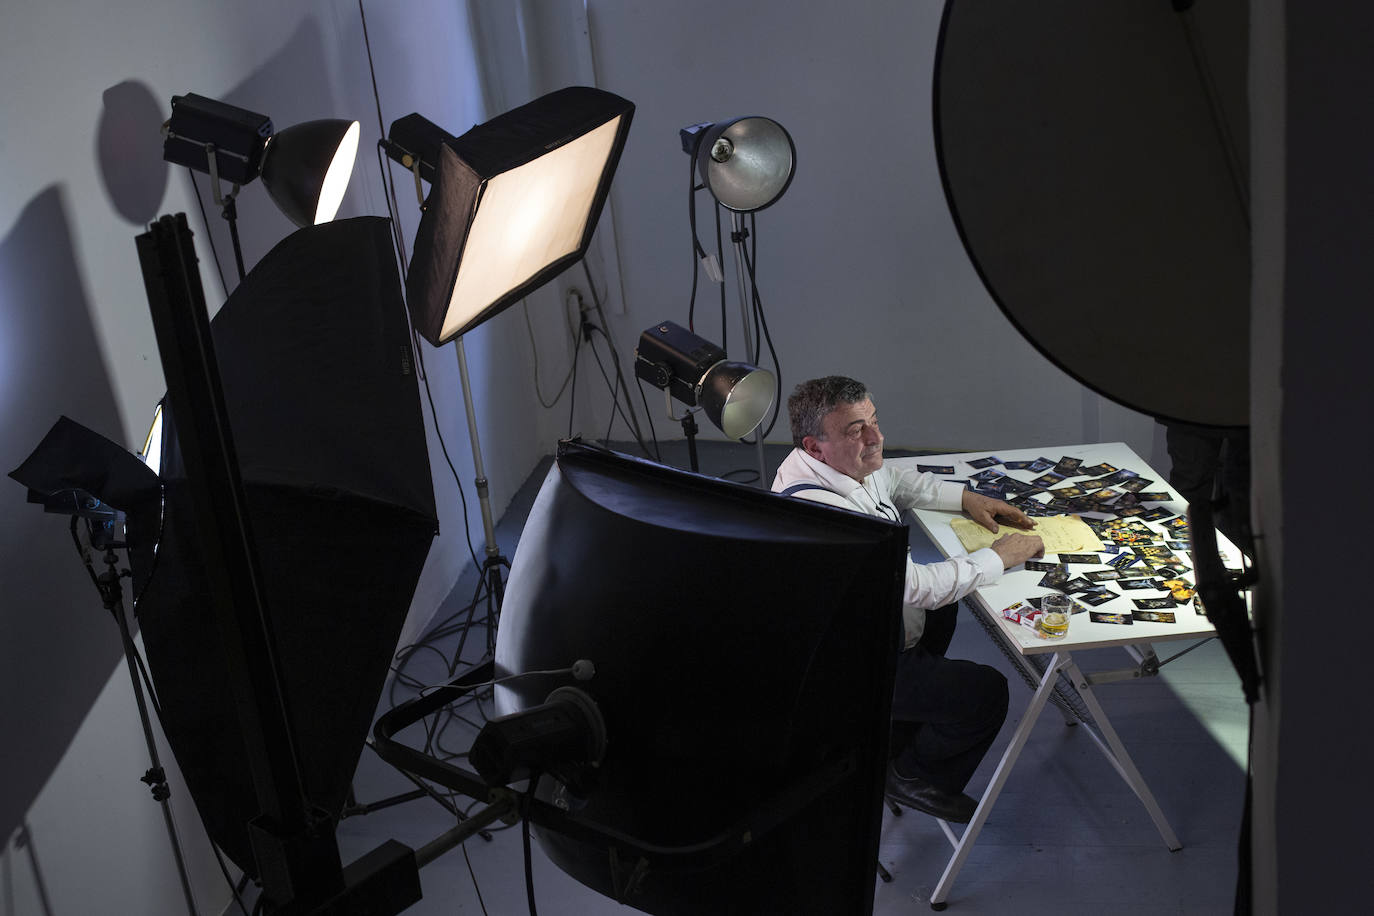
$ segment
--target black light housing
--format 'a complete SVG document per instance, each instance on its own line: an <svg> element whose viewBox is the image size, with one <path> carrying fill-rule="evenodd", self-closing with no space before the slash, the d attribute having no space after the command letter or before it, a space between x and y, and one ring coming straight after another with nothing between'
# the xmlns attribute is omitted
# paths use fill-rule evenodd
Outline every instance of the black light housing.
<svg viewBox="0 0 1374 916"><path fill-rule="evenodd" d="M359 122L340 119L325 119L306 122L275 132L270 117L195 94L172 97L172 115L164 126L164 160L210 174L215 180L216 201L220 201L219 179L241 187L261 176L272 200L292 222L301 227L327 222L336 214L353 168L360 130Z"/></svg>
<svg viewBox="0 0 1374 916"><path fill-rule="evenodd" d="M642 332L635 353L635 375L690 407L700 406L714 425L731 438L742 438L754 430L768 413L775 396L774 374L744 362L729 361L724 350L671 321L664 321Z"/></svg>
<svg viewBox="0 0 1374 916"><path fill-rule="evenodd" d="M455 139L416 114L396 121L384 146L388 154L433 183L415 239L414 254L406 283L408 306L416 329L434 346L462 335L549 280L587 252L625 142L635 105L609 92L587 87L570 87L548 94L496 117Z"/></svg>

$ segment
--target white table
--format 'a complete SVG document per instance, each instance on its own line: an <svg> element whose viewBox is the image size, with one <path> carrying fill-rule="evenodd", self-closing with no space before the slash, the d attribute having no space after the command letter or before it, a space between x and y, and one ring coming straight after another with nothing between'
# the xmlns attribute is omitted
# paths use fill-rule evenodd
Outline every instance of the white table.
<svg viewBox="0 0 1374 916"><path fill-rule="evenodd" d="M1141 800L1170 851L1182 847L1093 693L1093 684L1157 674L1159 662L1151 644L1166 641L1203 639L1215 635L1214 627L1189 604L1174 608L1176 623L1135 622L1129 625L1092 622L1087 612L1073 615L1069 635L1060 640L1045 640L1021 624L1003 618L1001 610L1029 597L1051 594L1052 590L1038 585L1045 572L1016 568L1006 572L997 584L982 588L965 598L986 629L1036 690L967 827L958 836L944 820L939 822L955 850L931 898L932 909L944 910L951 888L1046 703L1053 700L1065 714L1066 722L1080 721L1116 771ZM1081 459L1084 468L1104 463L1136 472L1152 481L1145 491L1168 491L1170 501L1146 503L1148 507L1161 506L1180 516L1187 509L1184 499L1122 442L1087 445L1058 446L888 459L891 466L952 465L955 473L936 476L961 480L978 472L968 461L994 456L1004 461L1032 460L1041 457L1056 461L1066 456ZM948 522L957 514L919 509L914 513L919 526L945 557L966 553ZM1120 646L1135 661L1132 667L1085 676L1071 657L1074 650ZM1135 609L1132 597L1163 597L1167 591L1125 591L1112 600L1089 610L1127 614ZM992 465L991 469L1027 483L1044 473ZM1218 534L1223 560L1228 567L1239 568L1240 553ZM1070 565L1073 576L1104 566ZM1074 484L1089 478L1076 475L1055 486ZM1162 521L1146 525L1163 532ZM1191 567L1191 560L1184 552L1181 556ZM1107 588L1120 592L1110 581ZM1062 673L1068 684L1058 682Z"/></svg>

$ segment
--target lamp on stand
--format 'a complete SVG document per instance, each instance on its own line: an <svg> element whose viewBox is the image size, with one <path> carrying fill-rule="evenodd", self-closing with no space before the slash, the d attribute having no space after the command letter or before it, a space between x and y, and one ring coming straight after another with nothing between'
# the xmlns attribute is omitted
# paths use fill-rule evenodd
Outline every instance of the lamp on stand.
<svg viewBox="0 0 1374 916"><path fill-rule="evenodd" d="M749 116L718 122L705 122L681 128L680 137L683 151L693 158L703 187L709 191L716 204L730 210L731 228L730 237L734 251L746 353L746 358L758 362L761 342L751 331L751 311L759 312L753 267L745 245L750 233L743 223L742 214L752 214L773 204L785 193L795 172L796 149L789 133L777 122L767 117ZM761 430L755 440L760 486L765 486L763 435Z"/></svg>
<svg viewBox="0 0 1374 916"><path fill-rule="evenodd" d="M170 806L170 791L160 757L136 661L138 655L124 606L122 580L131 575L128 569L119 570L117 550L125 549L125 513L75 484L97 479L123 497L118 501L146 502L159 496L157 475L107 439L62 416L27 460L9 475L28 489L28 502L40 504L46 512L71 516L70 533L104 607L117 623L151 765L141 778L160 807L188 912L194 916L196 909L184 855ZM97 574L90 554L99 551L106 570ZM78 532L83 523L88 535L84 545Z"/></svg>
<svg viewBox="0 0 1374 916"><path fill-rule="evenodd" d="M464 334L552 279L583 256L589 246L625 142L634 109L633 103L608 92L586 87L568 87L533 100L455 137L416 113L394 121L381 147L389 157L413 171L418 195L424 182L430 183L406 279L407 303L415 330L435 347L454 341L475 472L475 484L482 517L486 554L481 574L487 584L488 620L496 623L503 594L502 569L510 566L497 544L463 341ZM492 649L496 626L487 627Z"/></svg>
<svg viewBox="0 0 1374 916"><path fill-rule="evenodd" d="M189 92L171 99L172 115L163 126L164 160L210 174L213 198L229 225L239 278L244 279L245 270L237 226L236 197L241 187L260 177L274 203L298 228L332 221L337 212L351 176L360 133L360 122L341 119L324 119L305 122L276 132L269 117ZM221 179L233 185L229 193L222 193Z"/></svg>
<svg viewBox="0 0 1374 916"><path fill-rule="evenodd" d="M747 363L728 360L725 350L670 321L664 321L642 332L635 353L635 371L637 377L664 391L669 417L681 422L688 445L691 471L700 470L694 436L699 431L693 414L703 410L714 425L732 439L741 439L757 428L773 404L775 379L772 373ZM672 398L689 406L682 418L673 415Z"/></svg>

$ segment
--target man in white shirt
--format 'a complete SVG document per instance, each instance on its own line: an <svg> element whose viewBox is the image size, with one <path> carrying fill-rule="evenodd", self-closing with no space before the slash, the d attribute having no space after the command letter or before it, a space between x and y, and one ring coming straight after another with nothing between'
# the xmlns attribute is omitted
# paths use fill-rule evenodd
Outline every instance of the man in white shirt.
<svg viewBox="0 0 1374 916"><path fill-rule="evenodd" d="M908 559L903 607L904 645L898 661L893 698L893 753L888 769L887 792L896 801L946 820L968 822L977 804L962 791L999 731L1007 710L1006 679L994 668L944 656L955 629L959 599L1002 576L1003 571L1043 554L1043 541L1033 534L1008 533L988 548L936 563L918 565ZM999 520L1027 530L1035 523L1013 506L925 473L884 467L882 451L883 440L871 396L862 383L839 375L800 383L787 402L795 447L779 468L772 490L899 522L907 508L933 508L964 512L995 534Z"/></svg>

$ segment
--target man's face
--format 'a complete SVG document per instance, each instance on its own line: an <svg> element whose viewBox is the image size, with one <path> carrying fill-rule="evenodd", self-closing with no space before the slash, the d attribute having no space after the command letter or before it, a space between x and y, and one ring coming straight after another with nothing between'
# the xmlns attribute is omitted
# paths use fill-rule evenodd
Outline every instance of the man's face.
<svg viewBox="0 0 1374 916"><path fill-rule="evenodd" d="M839 405L824 417L822 424L823 438L807 437L803 439L804 450L814 458L858 481L862 480L883 466L882 448L884 440L877 421L876 410L870 399L859 402Z"/></svg>

